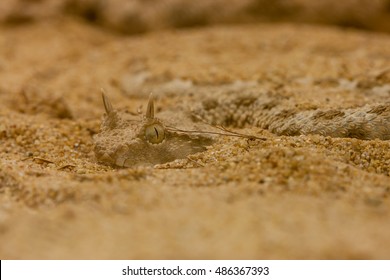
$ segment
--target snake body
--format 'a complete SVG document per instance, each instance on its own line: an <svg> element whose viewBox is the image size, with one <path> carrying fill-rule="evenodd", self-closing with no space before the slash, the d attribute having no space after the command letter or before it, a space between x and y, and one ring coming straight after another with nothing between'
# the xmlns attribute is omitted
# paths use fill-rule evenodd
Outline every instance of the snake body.
<svg viewBox="0 0 390 280"><path fill-rule="evenodd" d="M375 139L386 140L390 140L390 103L386 103L353 108L328 109L310 108L301 108L296 104L292 103L288 100L269 94L251 94L242 96L235 94L218 98L210 98L203 101L200 106L194 109L193 113L212 124L237 127L254 126L268 130L277 135L285 135L290 136L314 134L333 137L350 138L355 138L367 140Z"/></svg>

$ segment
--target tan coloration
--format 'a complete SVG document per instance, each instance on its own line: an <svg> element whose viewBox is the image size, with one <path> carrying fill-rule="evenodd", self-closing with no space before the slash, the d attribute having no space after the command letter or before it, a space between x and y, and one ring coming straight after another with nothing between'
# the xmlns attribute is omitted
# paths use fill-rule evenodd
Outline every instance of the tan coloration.
<svg viewBox="0 0 390 280"><path fill-rule="evenodd" d="M286 135L290 136L316 134L324 136L347 138L356 138L366 140L371 140L375 139L390 140L390 104L368 105L360 108L344 109L330 109L326 110L320 109L310 110L300 109L288 99L281 101L279 96L275 96L270 93L264 93L258 92L245 96L231 93L227 96L219 97L218 101L214 99L210 100L204 101L202 105L195 109L193 113L212 123L236 126L240 127L254 125L258 127L266 129L278 135ZM215 104L211 107L210 108L210 104Z"/></svg>
<svg viewBox="0 0 390 280"><path fill-rule="evenodd" d="M288 24L231 25L169 32L159 32L133 37L115 35L92 24L86 24L73 18L10 27L0 26L0 80L0 259L390 259L390 141L327 137L318 135L280 136L252 125L230 129L243 133L265 137L266 141L235 137L220 137L205 151L157 167L118 168L96 163L93 147L93 135L99 133L103 108L99 87L106 88L117 115L142 121L126 111L135 112L142 105L145 114L148 94L152 91L157 101L155 108L156 117L164 120L164 127L171 125L188 131L199 124L181 116L192 105L207 100L210 109L224 103L218 98L231 95L231 99L252 94L258 97L268 93L273 95L263 100L265 110L277 109L287 115L314 110L323 112L382 104L390 98L390 73L376 75L389 67L390 49L390 35L362 32L331 27ZM62 96L73 118L62 118L45 110L51 106L43 101L54 95ZM44 106L31 110L24 109L23 88L30 100L42 100ZM235 127L252 122L246 113L239 110L233 119ZM253 99L241 99L240 109L250 108ZM325 5L321 0L309 3ZM384 107L377 107L374 111L379 113Z"/></svg>
<svg viewBox="0 0 390 280"><path fill-rule="evenodd" d="M65 14L77 15L88 21L97 22L118 31L131 34L163 29L202 26L214 24L234 23L291 21L327 24L390 32L388 0L346 0L342 1L332 0L313 1L309 0L273 1L263 0L230 0L227 6L225 0L199 0L195 1L181 0L155 0L151 1L139 0L39 0L32 1L19 0L0 0L0 21L11 25L24 24L41 19L52 18Z"/></svg>
<svg viewBox="0 0 390 280"><path fill-rule="evenodd" d="M149 119L153 120L154 118L154 102L152 94L150 94L149 99L147 106L147 108L145 116L148 120Z"/></svg>
<svg viewBox="0 0 390 280"><path fill-rule="evenodd" d="M207 150L206 146L211 145L213 141L211 137L202 135L191 135L185 132L172 131L166 128L162 121L154 117L154 101L151 94L145 116L140 120L135 119L124 112L119 112L113 108L107 96L103 93L103 102L106 112L101 128L100 133L94 137L95 144L94 151L98 162L110 165L122 167L133 167L143 165L151 165L160 164L175 160L184 158L191 154Z"/></svg>
<svg viewBox="0 0 390 280"><path fill-rule="evenodd" d="M101 89L102 93L103 104L105 109L105 111L107 115L111 114L114 110L113 111L113 107L110 101L106 95L104 89Z"/></svg>

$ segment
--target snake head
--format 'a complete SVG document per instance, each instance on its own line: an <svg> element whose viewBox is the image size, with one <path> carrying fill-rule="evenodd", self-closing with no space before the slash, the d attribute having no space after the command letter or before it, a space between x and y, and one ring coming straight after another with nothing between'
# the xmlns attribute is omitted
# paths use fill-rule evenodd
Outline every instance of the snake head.
<svg viewBox="0 0 390 280"><path fill-rule="evenodd" d="M207 147L213 143L213 137L206 135L193 134L168 129L165 122L155 117L154 100L152 94L150 95L145 115L140 119L135 119L134 116L128 113L114 109L109 99L106 94L102 92L103 103L106 113L104 116L100 132L94 136L95 145L94 150L96 158L99 163L121 167L129 167L153 165L169 162L178 159L186 158L189 154L205 151ZM186 121L184 117L180 117L180 122ZM178 118L176 113L173 118Z"/></svg>

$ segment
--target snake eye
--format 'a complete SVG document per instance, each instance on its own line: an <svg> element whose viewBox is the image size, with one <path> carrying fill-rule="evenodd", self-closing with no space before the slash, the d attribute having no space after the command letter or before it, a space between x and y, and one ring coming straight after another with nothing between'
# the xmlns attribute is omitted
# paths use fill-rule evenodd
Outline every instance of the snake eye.
<svg viewBox="0 0 390 280"><path fill-rule="evenodd" d="M162 142L165 138L165 131L163 126L159 124L154 124L147 126L145 130L145 137L148 142L154 144L158 144Z"/></svg>

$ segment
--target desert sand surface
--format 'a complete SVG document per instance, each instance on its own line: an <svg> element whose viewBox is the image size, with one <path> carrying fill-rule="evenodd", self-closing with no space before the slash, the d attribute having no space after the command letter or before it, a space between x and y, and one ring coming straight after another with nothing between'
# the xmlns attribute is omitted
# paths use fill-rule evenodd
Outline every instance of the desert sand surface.
<svg viewBox="0 0 390 280"><path fill-rule="evenodd" d="M365 140L314 135L280 136L263 129L247 125L227 127L233 131L267 138L263 141L221 136L204 152L167 164L129 168L118 168L97 163L94 153L94 135L98 133L104 112L100 91L104 87L116 109L145 112L149 92L155 95L157 116L176 110L188 110L208 97L229 93L238 95L242 92L272 92L290 100L299 110L356 108L367 105L388 104L390 95L390 35L376 30L361 30L333 25L320 25L293 22L222 22L178 29L167 27L129 35L101 23L97 24L74 16L58 14L23 22L3 21L0 27L0 259L390 259L390 142L386 140Z"/></svg>

